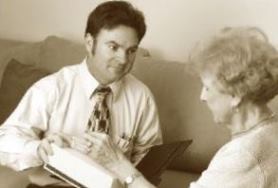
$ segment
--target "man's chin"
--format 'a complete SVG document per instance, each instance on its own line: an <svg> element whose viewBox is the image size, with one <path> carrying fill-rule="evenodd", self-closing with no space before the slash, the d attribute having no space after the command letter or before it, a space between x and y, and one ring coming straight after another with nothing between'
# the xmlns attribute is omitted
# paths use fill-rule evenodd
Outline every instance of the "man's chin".
<svg viewBox="0 0 278 188"><path fill-rule="evenodd" d="M119 79L123 77L127 74L127 72L122 70L115 70L111 71L111 73L115 79L116 78Z"/></svg>
<svg viewBox="0 0 278 188"><path fill-rule="evenodd" d="M110 67L110 71L115 73L116 74L122 74L126 71L125 67Z"/></svg>
<svg viewBox="0 0 278 188"><path fill-rule="evenodd" d="M123 78L126 74L113 74L113 77L111 77L111 83L114 82L115 82Z"/></svg>

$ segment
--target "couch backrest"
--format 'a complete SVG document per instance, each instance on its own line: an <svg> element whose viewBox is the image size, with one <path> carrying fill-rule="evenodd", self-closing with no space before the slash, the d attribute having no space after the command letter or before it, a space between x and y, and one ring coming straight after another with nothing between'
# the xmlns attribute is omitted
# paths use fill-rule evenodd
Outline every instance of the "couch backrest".
<svg viewBox="0 0 278 188"><path fill-rule="evenodd" d="M193 139L193 143L185 153L172 164L172 168L189 170L199 172L206 168L210 160L218 148L222 146L229 138L226 129L218 127L214 124L209 111L204 103L200 102L199 97L201 88L201 84L198 78L192 74L186 65L182 63L154 59L150 57L146 58L139 54L136 59L132 72L137 77L145 83L151 90L155 97L158 108L163 132L164 141L167 143L179 140L189 139ZM26 64L32 64L38 67L46 69L53 72L66 65L78 63L85 57L85 50L82 44L78 44L67 40L56 37L48 37L46 40L36 43L21 45L12 50L13 53L7 53L4 59L8 59L20 54L19 60ZM0 40L0 50L2 44ZM0 53L0 62L1 60L1 51Z"/></svg>
<svg viewBox="0 0 278 188"><path fill-rule="evenodd" d="M3 73L9 61L14 58L26 64L32 65L36 64L39 60L39 55L41 43L42 42L32 43L10 40L0 39L0 82L2 79Z"/></svg>
<svg viewBox="0 0 278 188"><path fill-rule="evenodd" d="M193 139L193 143L186 152L173 163L172 167L176 169L187 170L199 172L206 168L210 160L215 153L229 138L227 130L214 124L211 114L205 103L201 102L199 99L201 89L201 85L200 81L196 75L194 75L186 64L182 63L160 60L149 58L138 58L132 71L134 75L148 85L155 97L158 108L163 131L164 141L168 143L178 140L189 139Z"/></svg>
<svg viewBox="0 0 278 188"><path fill-rule="evenodd" d="M131 73L144 82L151 90L155 97L160 117L163 133L164 141L167 143L179 140L189 139L193 139L193 143L185 153L172 163L172 168L184 170L189 170L199 172L205 169L212 157L218 149L229 140L229 135L227 129L218 126L213 123L211 114L206 105L199 100L201 88L201 84L198 78L192 74L187 64L143 57L148 54L144 50L140 49L139 55L137 55L136 61ZM4 70L9 60L14 58L25 64L33 65L53 72L66 65L78 63L85 57L85 50L82 44L78 44L58 37L51 36L41 42L33 43L5 40L0 40L0 81ZM275 98L269 105L276 113L278 110L278 99Z"/></svg>

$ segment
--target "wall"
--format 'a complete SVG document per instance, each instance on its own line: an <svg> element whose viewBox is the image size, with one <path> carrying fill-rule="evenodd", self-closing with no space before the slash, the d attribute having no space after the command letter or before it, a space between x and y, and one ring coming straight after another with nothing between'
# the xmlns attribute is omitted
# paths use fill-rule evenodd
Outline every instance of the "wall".
<svg viewBox="0 0 278 188"><path fill-rule="evenodd" d="M129 0L145 13L148 26L148 31L146 36L142 42L142 46L148 48L153 56L168 59L179 61L185 61L189 51L197 41L207 36L212 34L218 29L224 26L251 25L256 25L262 28L270 37L273 42L278 44L278 25L275 20L278 16L278 1L274 0L195 0ZM104 0L39 0L0 0L0 38L6 38L36 41L44 39L47 35L58 35L78 41L83 41L83 33L87 16L91 9Z"/></svg>

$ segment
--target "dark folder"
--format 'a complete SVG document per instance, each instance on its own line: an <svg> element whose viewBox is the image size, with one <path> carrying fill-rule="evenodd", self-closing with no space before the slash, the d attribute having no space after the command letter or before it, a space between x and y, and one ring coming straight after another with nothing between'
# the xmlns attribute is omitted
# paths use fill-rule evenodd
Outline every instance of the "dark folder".
<svg viewBox="0 0 278 188"><path fill-rule="evenodd" d="M157 185L160 183L162 174L167 168L174 159L182 154L188 147L192 142L192 140L183 140L185 141L181 141L154 146L153 146L148 153L141 161L136 167L152 184Z"/></svg>

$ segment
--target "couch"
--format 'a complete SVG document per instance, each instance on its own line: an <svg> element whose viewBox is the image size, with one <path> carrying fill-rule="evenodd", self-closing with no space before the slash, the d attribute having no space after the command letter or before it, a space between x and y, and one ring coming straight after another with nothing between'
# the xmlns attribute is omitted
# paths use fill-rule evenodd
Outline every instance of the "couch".
<svg viewBox="0 0 278 188"><path fill-rule="evenodd" d="M201 84L197 76L193 74L187 63L176 62L152 58L146 49L140 48L138 52L132 73L149 87L153 93L157 104L163 133L163 138L165 143L188 139L193 139L192 145L180 156L173 161L168 169L163 174L159 188L174 188L187 187L191 181L197 180L202 171L207 168L209 162L217 150L230 139L228 131L224 128L214 124L211 114L206 105L199 100L201 88ZM86 53L83 44L81 44L55 36L49 36L45 40L37 42L27 42L2 39L0 41L0 123L12 112L18 101L34 79L38 79L42 76L55 71L66 65L78 63L83 59ZM15 172L1 165L0 170L0 187L22 188L28 183L28 172Z"/></svg>

